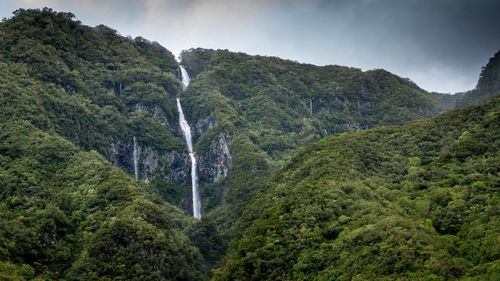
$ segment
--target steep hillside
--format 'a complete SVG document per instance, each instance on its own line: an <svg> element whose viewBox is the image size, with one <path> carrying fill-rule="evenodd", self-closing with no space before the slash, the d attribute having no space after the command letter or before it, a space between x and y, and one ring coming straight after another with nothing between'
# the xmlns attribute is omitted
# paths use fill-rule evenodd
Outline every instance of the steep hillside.
<svg viewBox="0 0 500 281"><path fill-rule="evenodd" d="M256 194L263 190L263 179L275 169L295 150L329 135L349 131L357 131L385 124L400 124L414 119L432 115L443 110L438 101L439 94L429 94L413 83L383 70L362 71L358 69L340 66L329 66L321 67L269 57L254 56L220 50L193 49L182 53L182 63L193 78L186 92L181 94L190 124L195 128L196 149L201 161L201 177L205 210L209 211L212 206L223 205L207 215L223 225L239 216L244 205ZM252 151L253 156L243 153L237 150Z"/></svg>
<svg viewBox="0 0 500 281"><path fill-rule="evenodd" d="M113 279L132 280L197 280L201 278L201 254L178 229L185 227L188 222L183 216L181 211L145 192L134 180L117 168L112 166L96 152L84 152L62 138L42 131L25 121L1 120L0 125L0 240L0 280L30 280L37 276L44 280L108 280Z"/></svg>
<svg viewBox="0 0 500 281"><path fill-rule="evenodd" d="M95 149L112 163L134 175L133 150L135 136L138 155L138 178L151 181L156 188L169 195L170 201L189 211L189 166L189 158L179 130L175 98L181 88L177 79L177 63L171 53L157 43L152 43L140 37L133 39L122 37L116 31L104 26L88 27L75 20L72 14L44 10L17 10L13 17L0 23L0 81L0 103L7 105L0 113L1 118L13 117L19 120L28 120L43 130L57 133L85 150Z"/></svg>
<svg viewBox="0 0 500 281"><path fill-rule="evenodd" d="M107 280L111 279L134 280L197 280L202 278L205 263L197 246L196 233L204 230L209 238L214 233L205 231L207 223L196 222L158 196L156 190L171 195L164 197L188 210L188 188L182 184L189 182L189 159L179 131L175 99L180 86L176 78L177 64L167 49L141 38L131 39L120 36L112 29L102 26L90 28L73 19L73 14L42 10L18 10L13 17L0 23L0 159L0 280L30 280L37 276L42 280ZM151 180L151 184L135 181L120 168L133 175L133 140L135 136L139 158L139 179Z"/></svg>
<svg viewBox="0 0 500 281"><path fill-rule="evenodd" d="M456 107L461 108L469 106L473 106L485 103L490 97L500 94L500 50L491 58L490 58L486 66L483 67L479 78L478 83L475 89L465 93L457 102Z"/></svg>
<svg viewBox="0 0 500 281"><path fill-rule="evenodd" d="M345 227L356 227L379 218L397 216L397 222L387 221L388 225L400 224L418 230L423 220L408 221L433 203L418 201L416 196L433 190L433 180L456 183L459 199L438 193L440 210L426 214L424 241L446 234L453 240L431 244L427 258L442 262L442 257L452 257L452 266L438 267L464 277L474 265L480 275L488 272L492 255L486 252L478 263L461 254L468 252L461 226L446 226L444 205L454 201L460 213L468 206L464 185L471 176L460 170L457 163L468 169L473 165L481 198L475 200L488 208L497 197L491 197L491 180L497 180L489 154L496 151L496 138L489 136L492 125L482 131L472 123L490 120L476 112L498 106L496 101L481 109L463 111L476 119L442 117L402 128L386 128L358 134L341 134L384 125L395 125L433 115L451 108L455 98L425 91L410 81L383 70L364 71L342 66L314 66L271 57L252 56L228 51L195 49L183 52L182 63L194 79L186 90L181 87L179 65L167 49L146 39L125 37L107 26L88 27L82 24L71 14L46 9L15 10L13 17L0 21L0 241L0 280L202 280L224 254L232 234L237 239L223 266L215 272L214 279L304 278L319 272L328 279L332 276L345 276L328 267L343 262L334 252L325 254L322 262L315 261L313 256L328 248L316 247L318 241L334 241ZM180 98L195 141L194 152L198 165L202 195L202 221L191 219L191 160L180 130L176 98ZM330 144L354 148L337 162L314 153L320 151L329 155ZM454 151L441 152L455 142L460 152L462 145L484 157L456 160ZM348 199L340 208L327 200L332 199L339 179ZM480 83L494 88L494 66L489 65ZM284 223L300 222L300 227L282 233L272 208ZM457 213L457 224L483 210L478 209L465 214ZM332 221L338 217L343 219L318 231L316 221ZM291 222L286 215L294 204L302 204ZM256 200L233 232L232 227L257 195ZM279 236L298 238L293 250ZM457 176L448 176L437 164L449 165ZM320 174L305 171L311 160ZM329 137L306 149L290 160L295 151ZM306 240L310 226L314 226L314 240ZM310 190L297 185L303 176ZM260 249L268 234L275 239ZM284 196L281 186L292 191L289 198ZM489 148L477 138L490 140L493 145ZM454 128L462 119L464 131ZM292 266L294 271L280 272L285 266ZM331 164L341 173L331 175ZM483 168L492 170L490 177L484 175ZM460 249L452 253L438 248ZM352 257L358 258L358 249L353 249ZM365 202L378 210L365 209ZM380 185L385 193L372 190ZM347 178L360 177L351 184Z"/></svg>
<svg viewBox="0 0 500 281"><path fill-rule="evenodd" d="M1 103L10 105L1 114L31 122L44 131L55 132L85 150L95 149L112 163L134 175L134 137L138 156L138 178L148 181L168 200L190 213L191 207L189 202L190 162L179 128L175 102L175 97L182 96L186 114L197 142L195 151L199 157L201 181L203 188L203 213L225 200L231 200L242 207L259 189L259 185L234 177L229 180L229 174L233 172L233 162L240 162L242 167L248 168L247 158L260 164L254 177L263 178L294 150L327 135L352 130L358 130L382 124L394 124L437 113L436 99L420 89L412 83L382 70L363 72L357 69L337 66L319 67L272 58L256 57L222 51L194 50L183 54L184 63L192 74L198 74L187 92L181 94L176 61L170 52L158 44L139 37L134 39L122 37L113 29L103 26L93 28L83 25L70 13L55 12L49 9L37 10L21 10L15 12L13 17L0 23L0 62L2 66ZM252 155L236 152L237 144L244 152L256 151ZM228 190L242 185L242 190ZM234 170L234 175L243 173Z"/></svg>
<svg viewBox="0 0 500 281"><path fill-rule="evenodd" d="M498 240L500 233L499 211L500 201L499 185L500 177L500 98L496 97L484 106L450 112L434 118L416 122L400 127L384 127L356 133L345 133L324 139L300 151L277 173L266 187L266 191L253 201L236 226L234 240L222 267L214 272L213 280L498 280L499 274L500 250Z"/></svg>
<svg viewBox="0 0 500 281"><path fill-rule="evenodd" d="M228 106L237 116L229 121L239 128L243 128L255 143L274 158L326 135L347 131L359 130L385 124L400 124L413 119L438 113L437 102L434 96L424 91L410 81L399 77L383 70L375 70L364 72L358 69L340 66L330 66L320 67L269 57L251 56L240 53L195 49L183 53L182 58L187 70L197 74L186 96L191 107L196 110L191 118L195 124L211 115L224 105ZM220 94L222 99L227 99L229 103L221 105L204 105L201 99L210 94L215 95ZM228 111L227 117L232 117Z"/></svg>

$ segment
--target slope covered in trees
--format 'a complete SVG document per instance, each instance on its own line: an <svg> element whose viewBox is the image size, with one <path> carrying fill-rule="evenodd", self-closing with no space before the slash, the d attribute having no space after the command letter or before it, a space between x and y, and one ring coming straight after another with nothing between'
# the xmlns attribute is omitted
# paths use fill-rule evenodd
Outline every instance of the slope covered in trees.
<svg viewBox="0 0 500 281"><path fill-rule="evenodd" d="M486 66L483 67L476 88L472 90L467 92L461 97L457 101L456 108L462 108L467 106L471 106L478 105L484 103L491 97L500 94L500 49L494 56L490 58Z"/></svg>
<svg viewBox="0 0 500 281"><path fill-rule="evenodd" d="M182 62L192 77L191 85L182 95L189 122L195 129L196 150L201 159L224 159L222 167L215 161L205 161L201 166L202 191L205 209L208 215L226 228L239 216L249 200L263 190L264 179L274 170L282 165L287 157L296 149L312 143L328 135L349 131L356 131L386 124L401 124L408 121L436 114L444 109L445 98L439 99L444 95L427 93L410 81L380 69L363 72L359 69L334 65L320 67L271 57L253 56L221 50L192 49L182 53Z"/></svg>
<svg viewBox="0 0 500 281"><path fill-rule="evenodd" d="M189 161L178 126L175 97L179 96L180 86L177 80L177 63L170 52L158 44L139 37L134 39L122 37L114 30L103 25L93 28L83 25L70 13L55 12L49 9L37 10L19 10L0 24L0 62L2 66L1 103L11 105L0 114L30 121L40 129L57 133L85 150L95 149L109 161L133 174L133 140L135 136L139 147L139 178L149 181L169 201L189 212ZM199 74L188 91L182 94L183 104L197 141L196 152L200 157L200 179L204 189L203 213L225 201L230 200L242 208L253 194L258 192L260 184L238 178L234 167L248 168L255 165L256 174L252 177L263 178L294 150L330 134L352 130L358 130L377 125L397 123L437 113L436 100L410 82L382 70L367 72L340 66L316 67L273 58L255 57L221 51L196 50L182 54L184 62L192 74Z"/></svg>
<svg viewBox="0 0 500 281"><path fill-rule="evenodd" d="M214 280L498 280L500 252L498 241L500 225L498 207L500 203L499 183L500 163L500 98L496 97L484 106L447 113L431 119L419 121L400 127L382 127L362 132L346 133L324 139L298 152L270 181L265 192L252 202L235 228L235 236L223 266L215 271Z"/></svg>
<svg viewBox="0 0 500 281"><path fill-rule="evenodd" d="M95 151L84 152L60 137L42 131L25 121L1 120L0 125L0 149L1 153L0 178L0 217L0 248L2 280L30 280L36 276L46 280L106 280L120 278L130 280L190 280L199 279L202 258L198 251L178 229L184 228L188 221L183 217L182 212L141 189L137 182L117 168L112 166Z"/></svg>
<svg viewBox="0 0 500 281"><path fill-rule="evenodd" d="M82 25L69 14L45 10L17 10L13 18L2 21L0 27L0 156L0 280L101 280L199 280L202 276L203 257L187 236L198 230L198 226L180 210L166 202L152 191L152 186L135 181L108 160L131 173L131 138L135 136L144 149L161 153L185 149L177 129L175 98L179 84L175 76L177 64L170 53L159 45L140 38L130 39L119 36L115 31L103 26L92 28ZM170 162L154 170L162 178L172 174Z"/></svg>
<svg viewBox="0 0 500 281"><path fill-rule="evenodd" d="M107 26L88 27L77 21L71 13L22 9L0 23L0 242L0 280L197 280L202 278L225 253L233 225L256 195L263 194L252 205L233 233L237 239L223 266L215 272L214 278L260 278L265 274L277 279L302 279L319 272L327 279L338 274L326 266L338 257L327 248L316 247L319 241L335 239L347 227L354 229L365 222L386 218L388 226L399 224L420 230L420 226L408 222L409 217L425 211L427 201L415 201L415 196L433 189L427 185L444 172L436 168L437 158L425 157L448 145L459 133L449 123L435 129L436 136L418 130L435 121L424 121L404 128L400 140L403 153L386 136L393 128L334 137L309 147L289 162L289 157L297 150L329 135L389 124L399 124L449 109L453 101L450 97L424 91L411 82L383 70L366 71L340 66L319 67L273 58L221 51L197 49L183 52L182 61L194 79L187 90L183 92L178 79L178 65L171 53L157 43L140 38L125 38ZM461 214L469 201L463 185L470 181L451 158L457 177L449 180L459 188L437 194L440 209L428 215L422 240L434 238L431 226L441 235L451 235L426 256L440 263L442 257L452 257L450 265L432 265L457 276L471 274L471 267L479 274L489 274L491 253L485 252L479 262L471 262L459 224L477 213ZM203 221L190 219L190 162L179 128L175 97L180 97L194 136L203 198ZM487 148L475 138L479 133L472 124L487 120L471 113L477 120L465 119L458 143L485 155L483 161L471 162L479 182L475 185L483 196L470 204L488 206L497 197L491 197L491 180L480 170L492 168ZM333 189L324 194L319 191L338 180L324 166L331 160L314 153L315 149L331 149L321 146L340 140L354 151L345 155L338 177L349 195L338 206ZM287 213L295 202L301 206L293 215L293 226L285 238L309 238L297 241L291 254L276 230L284 224L275 224L276 229L265 229L274 239L262 249L259 223L276 223L257 215L260 203L266 216L283 215L284 222L290 223ZM379 136L391 145L386 150L367 154L370 161L378 157L387 162L383 167L358 159L373 143L380 150ZM139 181L132 180L134 136L137 140ZM371 174L347 184L347 176L359 176L358 164ZM357 257L359 248L350 249L344 240L346 258ZM300 162L315 163L314 172L306 173ZM311 190L292 185L303 177ZM444 210L449 203L456 204L455 214ZM275 198L279 199L276 209L267 209ZM491 232L479 240L490 244ZM438 247L448 247L459 252L449 253ZM402 156L391 161L385 153ZM365 203L378 209L375 213L365 207ZM309 225L314 225L314 236L309 236ZM374 191L378 185L383 186L381 195ZM318 252L324 261L313 260ZM389 227L374 225L388 233ZM328 225L336 215L340 221ZM442 224L449 217L453 225ZM471 227L483 227L481 220ZM398 266L390 269L399 275ZM292 265L286 273L279 270ZM349 163L349 154L357 162ZM443 140L437 147L432 141ZM448 158L439 158L446 165Z"/></svg>
<svg viewBox="0 0 500 281"><path fill-rule="evenodd" d="M75 20L73 14L43 10L17 10L13 17L0 23L0 58L2 77L0 102L9 106L2 111L3 118L10 117L28 120L43 130L49 130L57 133L86 150L95 149L113 163L133 173L132 155L132 140L134 135L142 149L141 178L152 180L158 171L166 175L171 174L172 167L160 165L165 154L174 150L184 150L182 139L177 129L177 116L175 100L179 86L176 76L177 64L172 54L160 45L141 38L130 39L118 35L116 31L104 26L88 27Z"/></svg>
<svg viewBox="0 0 500 281"><path fill-rule="evenodd" d="M186 97L192 109L202 103L206 95L220 95L221 104L204 105L190 117L194 122L226 107L230 107L225 117L234 125L243 128L252 141L273 157L279 156L296 148L330 134L363 129L385 124L400 124L419 117L430 116L438 112L437 99L417 86L409 80L401 78L384 70L373 70L364 72L359 69L333 65L322 67L294 62L272 57L253 56L221 50L217 51L200 49L194 49L182 53L182 61L191 73L198 75L192 82ZM236 116L230 115L232 111Z"/></svg>

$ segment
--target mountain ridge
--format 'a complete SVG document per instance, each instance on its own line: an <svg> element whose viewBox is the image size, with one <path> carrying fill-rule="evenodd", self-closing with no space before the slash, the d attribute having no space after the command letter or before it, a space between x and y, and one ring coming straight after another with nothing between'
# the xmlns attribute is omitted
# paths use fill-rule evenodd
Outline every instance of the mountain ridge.
<svg viewBox="0 0 500 281"><path fill-rule="evenodd" d="M475 89L471 90L462 94L464 95L458 99L456 103L456 108L463 108L463 107L479 105L485 102L493 96L500 94L500 85L498 81L500 81L500 49L489 60L486 66L482 67L478 82Z"/></svg>
<svg viewBox="0 0 500 281"><path fill-rule="evenodd" d="M221 210L233 209L239 215L242 208L232 206L245 206L253 194L257 194L265 187L256 185L250 178L247 182L231 177L229 171L239 173L231 167L237 153L232 145L234 139L245 139L245 143L261 151L253 155L264 165L271 168L267 174L261 169L255 169L255 178L262 178L279 168L296 149L305 146L329 135L349 131L357 131L380 125L399 124L441 112L444 107L439 106L436 94L428 93L409 81L383 70L362 71L354 68L339 66L328 66L320 67L272 57L253 56L221 50L192 49L181 54L181 63L193 77L187 90L181 93L184 108L188 113L187 118L194 130L195 149L202 160L200 175L202 196L205 200L207 216L225 226L228 221ZM254 186L250 191L244 186Z"/></svg>

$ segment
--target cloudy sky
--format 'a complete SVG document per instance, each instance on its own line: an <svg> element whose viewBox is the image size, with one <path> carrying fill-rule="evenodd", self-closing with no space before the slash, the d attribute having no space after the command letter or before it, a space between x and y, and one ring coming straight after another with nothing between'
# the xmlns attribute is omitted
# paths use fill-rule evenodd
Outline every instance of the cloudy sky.
<svg viewBox="0 0 500 281"><path fill-rule="evenodd" d="M70 11L85 24L92 26L102 23L116 29L121 35L140 36L160 43L175 54L193 47L218 48L255 54L276 56L318 65L335 64L352 66L364 69L383 68L414 81L428 91L453 92L464 91L475 87L481 67L500 47L500 1L496 0L143 0L0 0L0 17L9 17L16 8L34 8L47 6L59 11Z"/></svg>

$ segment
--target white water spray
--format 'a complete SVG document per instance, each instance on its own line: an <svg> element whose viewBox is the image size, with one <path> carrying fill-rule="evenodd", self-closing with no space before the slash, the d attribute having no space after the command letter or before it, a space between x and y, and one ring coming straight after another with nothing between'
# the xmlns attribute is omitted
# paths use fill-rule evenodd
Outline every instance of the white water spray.
<svg viewBox="0 0 500 281"><path fill-rule="evenodd" d="M193 212L193 216L198 219L201 219L201 207L200 196L198 188L197 165L196 159L194 154L192 140L191 131L190 127L185 118L181 104L179 98L177 98L177 106L179 114L179 121L182 133L185 139L187 146L191 162L191 174L192 192ZM185 90L189 84L190 80L186 70L180 65L181 81Z"/></svg>
<svg viewBox="0 0 500 281"><path fill-rule="evenodd" d="M133 153L134 171L134 175L136 180L140 179L139 178L138 161L139 163L139 149L137 143L135 135L133 138Z"/></svg>

